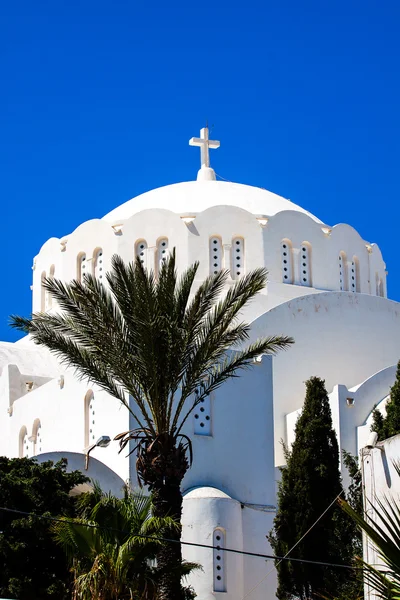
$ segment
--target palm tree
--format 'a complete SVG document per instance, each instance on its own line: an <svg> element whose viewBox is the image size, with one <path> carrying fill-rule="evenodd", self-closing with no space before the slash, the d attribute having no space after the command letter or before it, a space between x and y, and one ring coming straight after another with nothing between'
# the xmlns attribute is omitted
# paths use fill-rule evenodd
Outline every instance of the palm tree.
<svg viewBox="0 0 400 600"><path fill-rule="evenodd" d="M137 493L126 492L123 498L119 499L109 494L103 494L99 488L95 487L94 492L82 495L77 508L80 517L73 520L62 518L52 526L52 530L56 541L63 547L70 562L74 576L73 589L73 600L151 600L156 597L157 580L156 575L150 561L154 560L160 542L156 539L162 536L166 528L175 526L170 519L157 519L151 515L151 498Z"/></svg>
<svg viewBox="0 0 400 600"><path fill-rule="evenodd" d="M392 498L383 502L377 498L376 500L377 506L372 506L374 513L374 518L363 516L357 512L344 500L339 500L339 503L345 512L353 518L356 523L378 550L378 555L381 560L381 565L370 565L359 557L357 561L360 567L363 568L366 581L376 593L378 598L385 600L400 600L400 508L397 502Z"/></svg>
<svg viewBox="0 0 400 600"><path fill-rule="evenodd" d="M228 275L226 271L209 277L194 291L198 263L192 264L178 280L174 250L169 260L164 263L158 275L146 270L138 259L133 264L125 264L118 255L112 258L112 269L106 276L108 288L88 274L83 283L75 280L68 284L55 279L46 279L44 286L61 308L60 314L35 313L31 319L12 316L12 326L30 334L34 341L47 347L67 365L76 368L82 378L87 378L122 402L131 413L137 428L117 436L123 449L132 440L137 454L137 478L153 493L154 515L158 517L169 516L180 523L182 506L181 481L192 463L191 441L181 432L186 420L200 402L229 378L236 376L239 370L250 367L256 358L263 354L272 354L289 346L294 340L285 336L269 336L242 348L249 336L250 325L238 320L240 312L266 285L267 273L265 269L257 269L240 279L223 294ZM178 600L182 598L179 569L181 562L180 530L172 529L169 535L171 543L161 547L157 555L157 564L161 574L160 600ZM138 409L132 410L129 397Z"/></svg>

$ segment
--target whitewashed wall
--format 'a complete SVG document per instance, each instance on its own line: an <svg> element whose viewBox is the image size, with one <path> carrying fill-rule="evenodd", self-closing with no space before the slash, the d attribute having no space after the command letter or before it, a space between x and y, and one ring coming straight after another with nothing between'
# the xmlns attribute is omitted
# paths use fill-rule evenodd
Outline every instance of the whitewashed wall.
<svg viewBox="0 0 400 600"><path fill-rule="evenodd" d="M378 501L384 504L389 500L399 504L400 498L400 478L396 471L394 464L399 462L400 458L400 434L379 443L375 448L363 448L360 455L364 490L364 504L367 514L376 521L375 507L379 510ZM378 553L373 545L364 538L363 559L370 564L377 565L382 564ZM366 600L377 600L376 594L366 585L365 592L365 596Z"/></svg>
<svg viewBox="0 0 400 600"><path fill-rule="evenodd" d="M338 382L350 389L379 371L397 363L400 355L400 314L398 303L382 298L361 294L333 292L303 296L276 307L254 321L252 325L251 340L269 334L284 334L293 336L296 342L288 351L279 353L274 360L274 397L275 453L277 464L284 463L280 440L286 438L286 415L301 408L305 394L304 382L313 375L325 378L328 394ZM353 408L345 407L343 419L351 418ZM352 446L356 449L356 431L354 429ZM372 408L369 402L369 408L365 407L366 415Z"/></svg>

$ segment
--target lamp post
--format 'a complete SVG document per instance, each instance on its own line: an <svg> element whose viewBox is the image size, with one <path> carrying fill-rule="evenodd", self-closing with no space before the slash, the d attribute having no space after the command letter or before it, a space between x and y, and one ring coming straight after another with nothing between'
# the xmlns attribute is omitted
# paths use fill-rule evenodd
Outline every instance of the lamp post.
<svg viewBox="0 0 400 600"><path fill-rule="evenodd" d="M109 443L110 444L111 440L109 436L101 436L98 440L85 451L85 470L88 470L89 462L89 455L92 450L97 447L103 448L108 447Z"/></svg>

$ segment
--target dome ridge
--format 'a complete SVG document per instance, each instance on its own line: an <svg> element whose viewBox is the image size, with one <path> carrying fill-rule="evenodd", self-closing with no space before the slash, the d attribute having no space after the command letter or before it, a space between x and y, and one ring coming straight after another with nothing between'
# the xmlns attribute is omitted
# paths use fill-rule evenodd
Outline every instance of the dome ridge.
<svg viewBox="0 0 400 600"><path fill-rule="evenodd" d="M320 225L324 223L309 212L291 201L263 188L237 183L222 181L199 180L172 184L154 189L139 195L122 204L104 216L103 220L114 223L126 220L135 214L147 209L166 209L181 215L195 215L214 206L232 206L244 209L259 217L271 217L280 212L287 211L296 211L307 215Z"/></svg>

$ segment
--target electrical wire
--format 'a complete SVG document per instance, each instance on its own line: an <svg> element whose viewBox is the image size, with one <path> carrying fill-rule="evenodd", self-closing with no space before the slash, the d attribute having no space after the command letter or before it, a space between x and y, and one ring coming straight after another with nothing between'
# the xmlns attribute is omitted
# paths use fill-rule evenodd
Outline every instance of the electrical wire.
<svg viewBox="0 0 400 600"><path fill-rule="evenodd" d="M309 561L303 561L298 559L292 558L288 558L288 556L296 547L308 534L312 530L328 511L332 506L339 498L343 493L343 489L317 519L303 535L285 555L283 558L277 557L276 558L278 561L276 565L271 569L267 573L252 589L243 596L242 600L244 600L253 593L254 590L265 581L268 577L279 565L284 560L295 562L311 562ZM355 567L351 567L349 568L355 569Z"/></svg>
<svg viewBox="0 0 400 600"><path fill-rule="evenodd" d="M182 545L210 549L214 549L222 552L226 552L260 558L266 559L279 560L279 561L286 560L329 567L342 568L354 570L354 566L302 559L289 558L246 551L210 545L184 541L158 536L153 536L142 534L136 534L136 536L145 539L170 543L179 543ZM52 516L40 515L30 512L22 511L15 509L0 507L0 511L46 520L70 524L76 526L81 526L112 531L129 535L131 531L122 530L90 523L80 523L76 521L66 519Z"/></svg>

